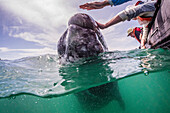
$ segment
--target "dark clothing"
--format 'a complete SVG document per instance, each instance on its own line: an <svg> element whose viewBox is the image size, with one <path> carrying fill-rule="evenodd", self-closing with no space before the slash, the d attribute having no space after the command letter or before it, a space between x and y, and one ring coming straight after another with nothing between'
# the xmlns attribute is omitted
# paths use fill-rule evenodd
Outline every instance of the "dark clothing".
<svg viewBox="0 0 170 113"><path fill-rule="evenodd" d="M149 32L148 37L149 40L147 41L146 48L151 48L155 49L159 48L170 49L170 13L169 9L170 5L170 0L158 0L157 4L157 8L154 15L153 20L151 23L150 27L151 27Z"/></svg>
<svg viewBox="0 0 170 113"><path fill-rule="evenodd" d="M142 32L142 27L135 27L133 30L134 36L135 34L135 39L140 43L141 43L140 36L140 35Z"/></svg>

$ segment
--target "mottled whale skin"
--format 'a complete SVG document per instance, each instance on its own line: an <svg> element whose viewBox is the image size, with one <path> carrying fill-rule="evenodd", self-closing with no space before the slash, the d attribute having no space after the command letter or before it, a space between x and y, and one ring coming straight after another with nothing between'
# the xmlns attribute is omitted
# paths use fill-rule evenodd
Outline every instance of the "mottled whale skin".
<svg viewBox="0 0 170 113"><path fill-rule="evenodd" d="M103 36L97 27L96 23L91 17L86 14L80 13L78 13L71 17L68 23L68 27L67 29L61 37L58 42L57 49L59 57L59 60L61 64L65 62L74 62L81 58L85 58L93 56L97 56L100 52L101 53L108 51L108 49L104 40ZM75 94L75 95L82 106L92 110L93 109L98 109L106 105L113 100L117 100L120 105L124 110L125 106L120 94L118 86L118 84L115 80L115 82L107 83L106 84L90 88L87 90L76 93Z"/></svg>
<svg viewBox="0 0 170 113"><path fill-rule="evenodd" d="M79 13L77 14L76 14L72 17L70 19L68 23L68 27L67 29L61 37L58 42L57 49L60 61L75 62L77 59L82 58L86 58L91 56L95 56L99 54L99 53L106 52L108 49L104 40L103 36L99 30L96 26L97 26L96 22L89 16L86 14Z"/></svg>

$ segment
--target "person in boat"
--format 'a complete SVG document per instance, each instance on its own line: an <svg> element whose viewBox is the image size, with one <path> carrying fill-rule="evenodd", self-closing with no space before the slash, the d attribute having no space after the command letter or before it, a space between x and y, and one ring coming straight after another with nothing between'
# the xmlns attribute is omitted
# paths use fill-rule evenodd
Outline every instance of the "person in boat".
<svg viewBox="0 0 170 113"><path fill-rule="evenodd" d="M142 27L137 27L133 28L129 28L127 31L127 36L130 36L134 38L140 43L141 43L142 33Z"/></svg>
<svg viewBox="0 0 170 113"><path fill-rule="evenodd" d="M152 19L153 14L154 16L155 9L156 11L155 4L157 2L153 1L144 3L145 2L140 1L139 0L136 4L129 7L129 6L124 10L120 12L114 17L111 20L104 24L102 24L98 22L97 23L97 24L100 29L104 29L116 24L122 22L126 20L129 21L133 19L134 20L138 20L139 24L143 26L143 33L141 41L141 49L145 49L146 48L145 45L147 39L148 33L148 29L149 31L148 26L149 23ZM90 10L90 8L84 7L84 9Z"/></svg>

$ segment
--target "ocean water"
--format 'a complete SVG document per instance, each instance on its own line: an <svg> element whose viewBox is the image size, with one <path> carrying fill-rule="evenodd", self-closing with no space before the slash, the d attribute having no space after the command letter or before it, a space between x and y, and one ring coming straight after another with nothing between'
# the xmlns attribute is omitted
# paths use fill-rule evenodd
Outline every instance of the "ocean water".
<svg viewBox="0 0 170 113"><path fill-rule="evenodd" d="M87 59L81 59L74 63L68 63L60 66L57 55L52 55L50 54L13 60L0 60L0 113L170 113L170 85L170 51L161 49L154 50L150 49L142 50L121 51L115 51L103 53L96 57L92 57Z"/></svg>

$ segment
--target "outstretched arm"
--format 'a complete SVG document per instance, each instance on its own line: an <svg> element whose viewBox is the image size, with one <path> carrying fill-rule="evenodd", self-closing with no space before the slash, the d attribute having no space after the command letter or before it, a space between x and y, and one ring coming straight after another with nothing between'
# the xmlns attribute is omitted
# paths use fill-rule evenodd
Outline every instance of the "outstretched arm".
<svg viewBox="0 0 170 113"><path fill-rule="evenodd" d="M112 25L114 25L122 21L128 20L129 22L132 18L136 18L138 16L147 15L145 14L150 15L152 16L155 10L155 5L154 7L155 2L148 2L146 3L145 3L141 5L137 6L133 6L130 8L128 8L120 12L108 22L106 24L102 24L97 22L99 28L103 29L108 27ZM145 9L145 11L142 10Z"/></svg>
<svg viewBox="0 0 170 113"><path fill-rule="evenodd" d="M122 18L121 19L119 15L117 15L110 20L110 21L105 24L102 24L98 22L95 23L97 23L99 28L102 29L104 29L112 25L114 25L122 21L123 21Z"/></svg>
<svg viewBox="0 0 170 113"><path fill-rule="evenodd" d="M110 5L108 0L105 0L101 2L93 2L84 4L79 6L81 9L91 10L94 9L100 9L106 6Z"/></svg>
<svg viewBox="0 0 170 113"><path fill-rule="evenodd" d="M84 4L79 6L81 9L91 10L96 9L100 9L106 6L111 5L111 6L114 5L114 6L122 4L126 2L127 2L132 0L105 0L101 2L93 2Z"/></svg>

